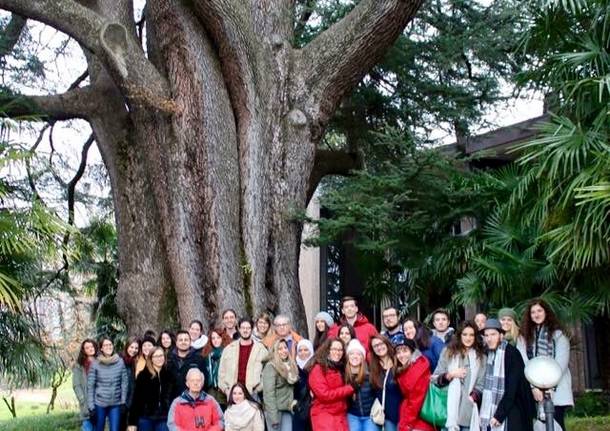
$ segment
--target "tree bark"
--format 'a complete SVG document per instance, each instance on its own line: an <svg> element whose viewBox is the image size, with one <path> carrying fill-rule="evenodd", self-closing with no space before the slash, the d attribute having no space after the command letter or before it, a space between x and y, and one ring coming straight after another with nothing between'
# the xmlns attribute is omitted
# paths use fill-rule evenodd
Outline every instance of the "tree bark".
<svg viewBox="0 0 610 431"><path fill-rule="evenodd" d="M302 226L292 215L304 209L321 177L331 173L346 173L361 161L354 155L316 150L336 106L390 47L417 10L422 0L361 0L348 15L300 50L292 47L295 0L200 0L186 1L148 0L146 7L147 52L139 47L129 0L57 0L68 9L50 6L49 0L0 0L0 7L42 21L69 34L81 43L88 58L91 86L87 90L95 91L97 105L83 113L83 98L35 99L37 109L57 118L82 117L90 121L111 179L119 238L120 263L119 306L131 330L160 329L177 315L182 326L195 317L213 323L224 308L234 307L240 315L253 315L261 311L289 314L298 330L306 331L304 308L299 288L298 264Z"/></svg>

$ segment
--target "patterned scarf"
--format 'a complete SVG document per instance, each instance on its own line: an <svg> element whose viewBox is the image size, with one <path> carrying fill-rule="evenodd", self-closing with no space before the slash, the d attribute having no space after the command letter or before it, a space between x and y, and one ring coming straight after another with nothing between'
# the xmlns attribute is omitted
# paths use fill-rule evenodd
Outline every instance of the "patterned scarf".
<svg viewBox="0 0 610 431"><path fill-rule="evenodd" d="M487 358L485 378L480 416L481 416L480 424L481 430L487 430L491 420L497 409L499 403L503 398L505 387L505 353L507 342L504 339L495 351L490 351ZM504 431L506 422L505 420L499 427L490 428L495 431Z"/></svg>
<svg viewBox="0 0 610 431"><path fill-rule="evenodd" d="M555 356L555 343L550 335L546 325L542 325L537 327L534 341L532 345L528 346L527 351L528 360L532 358L542 356L554 358Z"/></svg>

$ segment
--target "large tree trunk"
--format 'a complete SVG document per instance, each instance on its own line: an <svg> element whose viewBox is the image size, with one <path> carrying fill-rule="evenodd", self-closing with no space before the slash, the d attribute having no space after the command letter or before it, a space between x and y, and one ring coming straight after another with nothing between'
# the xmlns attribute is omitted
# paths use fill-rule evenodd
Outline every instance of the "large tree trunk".
<svg viewBox="0 0 610 431"><path fill-rule="evenodd" d="M195 317L212 324L224 308L232 307L242 316L264 311L289 314L298 330L307 331L298 279L298 264L302 226L293 215L304 210L318 181L328 173L345 173L358 162L354 157L317 150L317 146L338 103L382 56L418 9L421 0L361 0L353 11L302 49L292 47L295 0L198 0L186 1L148 0L146 8L147 55L138 47L129 0L54 0L54 8L45 0L0 0L0 7L46 22L76 38L87 52L92 84L60 97L32 98L44 112L59 119L80 116L90 120L111 178L119 236L120 260L119 306L131 329L136 332L168 324L175 315L183 326ZM103 110L83 101L83 93L100 97Z"/></svg>

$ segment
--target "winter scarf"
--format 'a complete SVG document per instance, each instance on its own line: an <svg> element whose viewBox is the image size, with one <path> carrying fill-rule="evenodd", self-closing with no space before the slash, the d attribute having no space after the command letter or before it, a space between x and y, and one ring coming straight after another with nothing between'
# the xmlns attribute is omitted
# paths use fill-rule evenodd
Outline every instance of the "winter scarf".
<svg viewBox="0 0 610 431"><path fill-rule="evenodd" d="M262 415L261 409L247 399L238 404L233 404L228 407L224 414L225 426L226 428L235 429L241 429L246 428L254 421L255 415Z"/></svg>
<svg viewBox="0 0 610 431"><path fill-rule="evenodd" d="M118 354L114 353L114 354L110 356L106 356L102 354L100 354L97 358L98 361L102 364L106 365L110 365L115 363L119 361L120 358Z"/></svg>
<svg viewBox="0 0 610 431"><path fill-rule="evenodd" d="M271 364L282 378L283 378L291 385L297 382L299 377L297 366L295 361L290 358L284 361L278 358L274 358L271 362Z"/></svg>
<svg viewBox="0 0 610 431"><path fill-rule="evenodd" d="M491 419L495 413L499 404L503 397L505 388L505 352L507 341L503 340L498 348L494 351L490 351L487 358L485 378L480 416L480 426L482 430L487 430ZM491 428L494 431L504 431L506 422L505 420L499 427Z"/></svg>
<svg viewBox="0 0 610 431"><path fill-rule="evenodd" d="M459 413L459 409L461 402L472 402L469 400L461 400L462 390L461 391L462 379L455 378L451 380L448 389L448 394L447 417L446 427L448 431L459 431L460 427L458 423ZM474 388L479 369L479 361L475 349L471 348L467 352L469 363L469 371L470 377L468 391L470 394ZM448 371L453 371L459 367L459 355L454 355L451 360L448 366ZM478 417L478 410L473 412L473 417L476 413ZM477 428L470 428L474 430Z"/></svg>
<svg viewBox="0 0 610 431"><path fill-rule="evenodd" d="M311 341L307 339L303 339L298 342L296 351L297 353L296 358L296 362L298 366L300 369L304 369L307 363L314 355L314 350L313 345ZM298 357L298 350L300 346L305 346L309 349L310 353L309 357L307 359L303 360Z"/></svg>
<svg viewBox="0 0 610 431"><path fill-rule="evenodd" d="M207 366L208 368L208 378L211 380L208 383L209 387L214 388L218 388L218 371L223 350L223 347L214 347L210 352L208 356Z"/></svg>
<svg viewBox="0 0 610 431"><path fill-rule="evenodd" d="M534 341L532 345L528 346L527 353L528 359L540 356L544 356L554 358L555 356L555 345L554 341L548 331L546 325L542 325L536 328L536 335Z"/></svg>

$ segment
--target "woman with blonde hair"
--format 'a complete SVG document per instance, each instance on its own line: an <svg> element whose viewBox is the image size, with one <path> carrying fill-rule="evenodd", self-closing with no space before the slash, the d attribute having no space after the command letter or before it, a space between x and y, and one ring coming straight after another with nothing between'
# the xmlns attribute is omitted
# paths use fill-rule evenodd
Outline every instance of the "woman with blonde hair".
<svg viewBox="0 0 610 431"><path fill-rule="evenodd" d="M354 388L355 393L349 407L347 417L350 431L372 431L380 429L379 425L375 424L371 417L371 410L376 398L376 393L370 381L366 360L366 351L358 339L354 338L349 343L346 348L347 362L345 370L345 382Z"/></svg>
<svg viewBox="0 0 610 431"><path fill-rule="evenodd" d="M498 319L500 322L505 334L504 338L508 341L511 345L516 346L519 338L520 329L516 312L511 308L506 308L499 309L498 314Z"/></svg>
<svg viewBox="0 0 610 431"><path fill-rule="evenodd" d="M271 350L268 361L263 370L262 380L263 384L265 418L269 430L292 431L292 406L294 399L294 384L298 381L299 375L297 365L295 361L290 355L287 340L281 339L274 343Z"/></svg>
<svg viewBox="0 0 610 431"><path fill-rule="evenodd" d="M166 361L164 349L159 346L155 346L150 350L146 360L146 366L141 370L136 379L135 389L132 406L129 413L128 427L128 431L163 431L167 430L167 415L171 404L172 382L171 376L165 366Z"/></svg>

